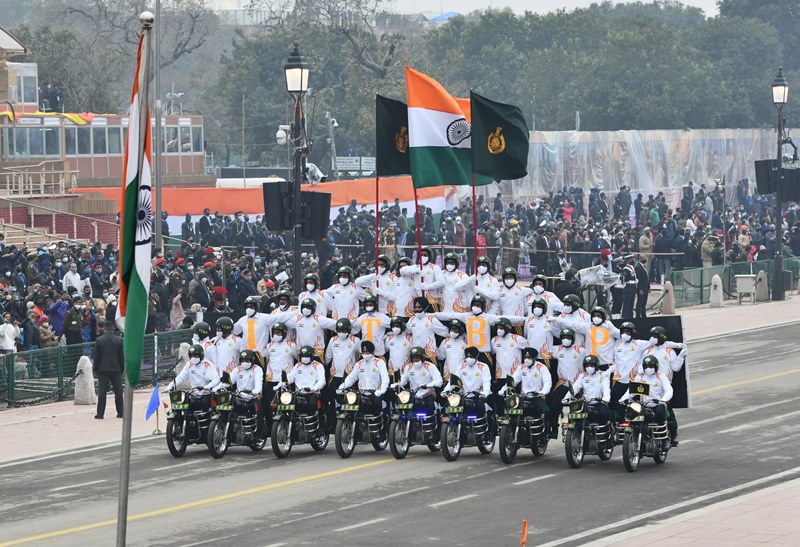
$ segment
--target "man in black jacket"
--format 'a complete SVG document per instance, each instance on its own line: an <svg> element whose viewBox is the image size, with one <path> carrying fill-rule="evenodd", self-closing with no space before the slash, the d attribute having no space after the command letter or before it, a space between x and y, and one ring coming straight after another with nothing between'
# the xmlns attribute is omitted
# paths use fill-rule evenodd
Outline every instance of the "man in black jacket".
<svg viewBox="0 0 800 547"><path fill-rule="evenodd" d="M123 397L122 374L124 370L124 364L123 341L121 337L114 334L114 322L103 322L104 334L97 338L94 348L93 361L93 372L98 378L98 398L96 419L103 419L106 405L106 396L109 384L112 385L115 396L115 404L118 418L123 418Z"/></svg>
<svg viewBox="0 0 800 547"><path fill-rule="evenodd" d="M647 262L647 258L645 255L641 255L635 265L635 271L637 283L636 316L636 318L645 318L647 302L650 290L650 285L649 274L646 266Z"/></svg>

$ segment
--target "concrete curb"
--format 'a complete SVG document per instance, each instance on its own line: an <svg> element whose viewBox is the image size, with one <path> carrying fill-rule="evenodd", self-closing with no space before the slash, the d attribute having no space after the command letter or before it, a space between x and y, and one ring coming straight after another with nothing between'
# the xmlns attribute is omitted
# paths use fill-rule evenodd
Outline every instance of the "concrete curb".
<svg viewBox="0 0 800 547"><path fill-rule="evenodd" d="M737 331L728 332L696 338L687 338L687 342L692 343L698 343L720 338L722 338L766 330L767 329L781 327L796 324L800 324L800 320L795 319L789 321L781 322L754 328L737 330Z"/></svg>

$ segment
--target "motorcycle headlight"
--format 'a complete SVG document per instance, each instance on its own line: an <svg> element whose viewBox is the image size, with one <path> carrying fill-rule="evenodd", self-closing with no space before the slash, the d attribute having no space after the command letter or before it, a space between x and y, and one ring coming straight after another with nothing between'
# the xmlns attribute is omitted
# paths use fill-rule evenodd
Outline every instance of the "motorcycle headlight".
<svg viewBox="0 0 800 547"><path fill-rule="evenodd" d="M356 404L358 397L357 393L352 391L350 391L345 394L345 400L347 404L351 405Z"/></svg>
<svg viewBox="0 0 800 547"><path fill-rule="evenodd" d="M170 392L170 400L172 404L181 404L185 402L186 392L182 391L175 390Z"/></svg>
<svg viewBox="0 0 800 547"><path fill-rule="evenodd" d="M228 404L230 401L230 392L226 391L221 391L217 393L216 398L218 404Z"/></svg>
<svg viewBox="0 0 800 547"><path fill-rule="evenodd" d="M637 415L641 414L643 408L641 403L637 402L634 402L629 405L629 410Z"/></svg>
<svg viewBox="0 0 800 547"><path fill-rule="evenodd" d="M453 407L458 406L460 405L461 401L461 396L458 394L448 394L447 398L448 404L448 405Z"/></svg>
<svg viewBox="0 0 800 547"><path fill-rule="evenodd" d="M583 404L584 404L583 400L575 400L577 401L572 401L570 404L570 408L571 412L579 412L583 410Z"/></svg>
<svg viewBox="0 0 800 547"><path fill-rule="evenodd" d="M280 395L279 399L281 404L286 405L291 404L293 398L293 394L291 392L285 391L280 394Z"/></svg>
<svg viewBox="0 0 800 547"><path fill-rule="evenodd" d="M397 396L399 403L403 404L407 404L410 401L411 397L411 393L408 391L400 391Z"/></svg>
<svg viewBox="0 0 800 547"><path fill-rule="evenodd" d="M519 404L519 399L516 395L512 395L508 397L507 397L505 402L506 408L511 409L512 409L516 408Z"/></svg>

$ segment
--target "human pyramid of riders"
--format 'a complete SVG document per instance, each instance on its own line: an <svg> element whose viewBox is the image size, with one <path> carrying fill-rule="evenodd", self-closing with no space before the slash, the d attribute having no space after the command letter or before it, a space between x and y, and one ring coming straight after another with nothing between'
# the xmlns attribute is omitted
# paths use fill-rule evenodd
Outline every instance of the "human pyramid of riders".
<svg viewBox="0 0 800 547"><path fill-rule="evenodd" d="M235 322L226 316L217 320L215 336L206 322L195 323L189 362L167 387L172 403L167 432L168 447L175 457L183 454L187 444L206 443L214 457L221 457L230 445L245 445L256 451L263 449L269 436L276 456L287 457L294 444L309 443L317 452L325 449L332 433L340 457L350 457L356 444L368 443L380 451L390 445L394 457L403 458L412 444L422 444L454 461L464 446L476 446L483 453L492 452L498 433L502 460L510 464L521 446L540 456L562 428L568 462L578 468L587 453L610 459L614 445L622 444L626 467L634 471L642 453L662 464L670 447L678 445L677 422L668 404L673 397L672 375L684 365L687 345L668 341L664 327L652 327L648 339L638 339L635 324L627 322L615 328L602 306L584 311L576 294L562 299L546 290L547 278L537 274L529 286L521 286L514 268L506 268L497 280L486 257L479 258L474 276L459 270L459 255L447 254L440 269L430 249L422 247L419 266L402 257L393 268L387 255L378 257L376 273L356 278L350 267L339 268L338 283L322 290L317 274L306 274L298 308L287 291L280 294L273 313L259 313L260 299L248 297L244 315ZM568 421L560 423L564 406L569 407Z"/></svg>

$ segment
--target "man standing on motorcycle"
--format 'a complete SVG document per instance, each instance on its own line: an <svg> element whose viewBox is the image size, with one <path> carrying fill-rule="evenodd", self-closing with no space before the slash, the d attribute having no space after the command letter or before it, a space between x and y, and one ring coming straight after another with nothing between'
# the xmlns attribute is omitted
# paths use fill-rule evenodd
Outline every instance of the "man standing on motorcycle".
<svg viewBox="0 0 800 547"><path fill-rule="evenodd" d="M220 380L215 363L205 358L203 347L199 344L194 344L188 350L189 361L173 381L166 386L166 391L171 391L177 385L182 384L188 380L192 390L201 390L203 394L200 401L202 409L206 411L210 409L211 405L211 396L209 392L219 384Z"/></svg>
<svg viewBox="0 0 800 547"><path fill-rule="evenodd" d="M416 265L410 265L400 268L399 272L400 276L409 277L413 280L413 286L426 292L427 299L434 307L437 310L441 309L441 290L445 283L441 269L434 261L433 253L429 247L422 247L420 254L422 266Z"/></svg>
<svg viewBox="0 0 800 547"><path fill-rule="evenodd" d="M406 331L405 320L401 317L393 317L390 324L391 332L386 334L384 342L388 357L387 360L387 367L388 373L392 378L395 372L400 373L403 369L410 361L410 352L413 344L411 334Z"/></svg>
<svg viewBox="0 0 800 547"><path fill-rule="evenodd" d="M472 296L472 288L474 285L474 280L464 272L458 269L459 261L459 256L455 253L448 253L444 259L444 270L442 274L444 281L444 285L442 289L442 311L460 313L468 311L468 303Z"/></svg>
<svg viewBox="0 0 800 547"><path fill-rule="evenodd" d="M545 299L537 297L531 301L531 313L525 320L523 333L527 340L527 346L536 350L538 355L542 358L548 358L554 347L553 325L548 319L548 303Z"/></svg>
<svg viewBox="0 0 800 547"><path fill-rule="evenodd" d="M306 399L310 408L301 410L307 410L309 414L314 414L318 406L319 394L325 386L325 372L322 364L314 360L315 352L313 347L309 346L304 346L300 349L299 356L300 362L296 363L289 371L287 375L287 380L289 384L294 384L297 391L304 391L308 392ZM283 382L279 382L275 388L279 389L284 386Z"/></svg>
<svg viewBox="0 0 800 547"><path fill-rule="evenodd" d="M374 296L377 300L379 313L387 315L392 315L395 309L394 300L395 275L391 271L391 261L388 256L383 254L378 256L377 261L377 272L358 277L355 281L355 285L364 288Z"/></svg>
<svg viewBox="0 0 800 547"><path fill-rule="evenodd" d="M411 363L403 369L399 383L393 385L390 387L404 386L408 384L413 395L417 394L418 390L424 390L423 402L426 410L429 414L433 414L435 410L435 393L434 388L441 388L444 381L435 364L425 360L425 352L423 348L415 347L410 351Z"/></svg>
<svg viewBox="0 0 800 547"><path fill-rule="evenodd" d="M238 366L240 355L243 348L241 337L232 334L234 324L231 318L227 317L220 317L216 322L216 336L214 342L216 357L216 365L221 379L226 372L229 376L233 369Z"/></svg>
<svg viewBox="0 0 800 547"><path fill-rule="evenodd" d="M281 381L283 371L287 373L297 360L297 349L296 344L286 339L288 329L283 323L279 322L272 325L272 339L267 345L266 349L268 357L268 361L266 367L264 396L265 400L271 403L274 395L274 391L277 383ZM270 431L272 424L272 413L271 404L265 405L265 410L267 417L267 430Z"/></svg>
<svg viewBox="0 0 800 547"><path fill-rule="evenodd" d="M569 294L564 297L562 316L558 318L551 319L551 321L558 321L558 325L564 327L572 329L574 325L581 323L588 325L592 324L589 313L582 309L579 297L573 294ZM575 332L575 345L586 347L585 334Z"/></svg>
<svg viewBox="0 0 800 547"><path fill-rule="evenodd" d="M467 346L466 339L464 335L465 326L460 320L453 320L448 323L449 330L447 338L443 339L438 348L436 355L437 359L444 361L442 377L445 381L449 380L450 371L455 369L463 363L464 351Z"/></svg>
<svg viewBox="0 0 800 547"><path fill-rule="evenodd" d="M611 408L616 411L620 418L624 415L624 409L618 404L621 397L627 392L630 379L635 374L635 370L641 360L644 353L651 345L649 341L635 339L636 327L632 322L623 322L620 328L620 339L615 346L614 360L608 371L611 376L612 385L611 392Z"/></svg>
<svg viewBox="0 0 800 547"><path fill-rule="evenodd" d="M536 361L538 354L536 348L528 347L522 350L523 364L514 371L513 378L516 386L520 386L520 394L523 399L532 398L532 416L538 416L549 413L545 400L552 387L552 381L550 372L544 364ZM499 390L498 395L505 396L509 387L505 385Z"/></svg>
<svg viewBox="0 0 800 547"><path fill-rule="evenodd" d="M636 374L631 381L646 383L650 385L649 396L642 396L643 402L652 405L657 405L654 409L655 420L659 424L663 424L667 419L667 404L661 405L658 402L667 403L673 398L673 390L671 384L664 373L658 372L660 366L657 358L653 356L646 356L643 361L642 365L643 371ZM673 427L673 422L669 422L668 428L673 439L677 434L677 424ZM620 399L620 403L627 401L633 395L628 390Z"/></svg>
<svg viewBox="0 0 800 547"><path fill-rule="evenodd" d="M442 393L443 396L452 391L452 384L454 375L460 380L462 388L463 394L478 393L478 400L476 410L478 418L484 417L485 413L486 398L491 395L491 374L488 365L478 362L479 351L477 347L471 346L464 349L464 359L461 365L455 369L451 371L451 377Z"/></svg>
<svg viewBox="0 0 800 547"><path fill-rule="evenodd" d="M477 273L470 277L475 284L473 288L474 294L483 298L485 304L484 311L488 313L499 313L499 307L498 301L500 293L500 284L496 278L489 272L492 265L488 257L483 256L477 259Z"/></svg>
<svg viewBox="0 0 800 547"><path fill-rule="evenodd" d="M428 301L425 297L416 297L413 302L414 316L408 321L407 328L411 333L414 346L425 348L427 360L435 360L436 348L436 344L435 335L447 336L448 330L437 317L441 314L429 314L428 311L430 305Z"/></svg>
<svg viewBox="0 0 800 547"><path fill-rule="evenodd" d="M302 301L300 308L300 313L291 315L285 319L285 323L290 329L294 329L296 334L296 344L301 347L308 346L313 348L316 356L321 360L324 356L325 348L325 329L334 330L336 325L335 321L331 319L320 315L316 313L317 305L313 299L307 298Z"/></svg>
<svg viewBox="0 0 800 547"><path fill-rule="evenodd" d="M327 289L325 296L325 300L327 308L332 311L332 317L335 321L341 318L346 318L351 321L355 320L358 315L359 307L359 301L367 296L366 291L362 288L355 285L355 275L353 270L348 266L341 266L338 271L338 282Z"/></svg>
<svg viewBox="0 0 800 547"><path fill-rule="evenodd" d="M325 295L326 291L320 289L320 279L318 275L314 273L307 273L304 279L306 291L301 292L298 298L301 303L308 298L314 301L316 305L315 310L316 313L323 317L327 317L327 308L325 302Z"/></svg>
<svg viewBox="0 0 800 547"><path fill-rule="evenodd" d="M335 392L339 395L343 394L345 390L358 383L358 390L361 391L369 390L374 392L375 396L375 414L381 410L382 397L386 392L390 384L386 364L383 360L374 356L375 347L373 343L368 341L361 342L361 351L362 359L358 361L353 369L347 376L342 384Z"/></svg>
<svg viewBox="0 0 800 547"><path fill-rule="evenodd" d="M589 323L571 314L565 318L555 318L551 320L556 326L568 328L584 336L587 352L591 355L596 355L600 362L600 370L605 372L614 361L616 343L620 336L620 331L607 318L606 309L597 306L591 309Z"/></svg>
<svg viewBox="0 0 800 547"><path fill-rule="evenodd" d="M610 414L608 406L610 399L610 386L609 378L607 374L599 370L600 361L596 355L586 355L583 360L583 364L584 372L580 374L574 383L573 388L573 394L567 393L565 397L561 402L562 406L566 406L573 396L577 398L581 393L587 402L593 399L599 400L601 404L594 406L598 416L592 421L601 424L606 424L610 418Z"/></svg>
<svg viewBox="0 0 800 547"><path fill-rule="evenodd" d="M518 284L518 275L516 269L510 267L503 269L502 276L503 283L500 289L498 298L499 306L499 314L505 316L525 316L530 306L525 302L533 293L532 289L527 287L523 287Z"/></svg>
<svg viewBox="0 0 800 547"><path fill-rule="evenodd" d="M326 414L329 433L332 433L336 423L336 400L335 393L343 381L345 376L352 371L360 353L359 339L351 334L351 322L347 319L339 319L336 323L336 336L329 340L325 353L325 363L329 364L330 379L323 394L327 407Z"/></svg>
<svg viewBox="0 0 800 547"><path fill-rule="evenodd" d="M644 353L645 357L652 356L658 360L659 366L658 371L666 377L671 384L673 373L679 371L684 365L688 350L686 344L667 341L667 333L665 327L657 326L650 329L650 337L649 341L651 345ZM678 442L677 430L678 426L674 411L670 406L668 418L670 432L672 436L671 442L673 446L677 446ZM643 373L643 367L639 366L636 370L637 373ZM676 349L680 349L680 353L677 352Z"/></svg>
<svg viewBox="0 0 800 547"><path fill-rule="evenodd" d="M197 344L203 347L204 353L204 359L214 363L215 367L217 366L217 354L214 340L210 336L210 326L205 322L200 321L193 324L192 329L193 334L192 339L192 345Z"/></svg>
<svg viewBox="0 0 800 547"><path fill-rule="evenodd" d="M531 288L533 293L528 296L526 302L528 305L532 305L534 299L542 299L546 302L545 310L548 314L550 316L561 311L564 307L563 302L553 293L546 290L547 278L542 274L538 274L532 279Z"/></svg>
<svg viewBox="0 0 800 547"><path fill-rule="evenodd" d="M582 362L587 353L584 347L575 344L576 335L571 329L565 328L560 331L561 344L555 347L552 356L558 360L557 373L558 380L548 399L548 405L551 409L549 429L551 439L557 438L559 426L558 422L562 412L555 409L561 409L561 402L582 372Z"/></svg>
<svg viewBox="0 0 800 547"><path fill-rule="evenodd" d="M243 349L247 349L257 353L258 364L263 366L268 352L267 347L269 340L270 330L271 326L279 321L280 316L272 315L258 312L261 302L261 298L256 296L250 296L245 299L245 315L240 318L234 325L233 334L241 336Z"/></svg>
<svg viewBox="0 0 800 547"><path fill-rule="evenodd" d="M512 327L511 323L507 318L503 317L496 322L497 336L492 338L491 345L492 351L495 355L495 380L492 391L494 395L490 404L498 416L504 413L504 400L498 393L502 386L506 386L506 377L512 377L522 362L522 349L527 346L527 340L521 336L511 333Z"/></svg>
<svg viewBox="0 0 800 547"><path fill-rule="evenodd" d="M263 372L260 366L253 366L256 360L255 352L248 350L243 350L238 357L240 363L229 372L230 386L236 390L236 395L240 398L247 401L247 411L254 415L259 414L258 401L261 397L263 384ZM219 383L214 389L215 393L227 385L223 383Z"/></svg>
<svg viewBox="0 0 800 547"><path fill-rule="evenodd" d="M390 328L391 318L387 315L377 311L378 301L376 297L369 295L364 300L364 305L365 313L359 316L353 323L353 333L357 335L361 333L362 340L369 341L373 343L375 347L374 355L379 358L383 358L386 352L384 344L384 337L387 329Z"/></svg>

